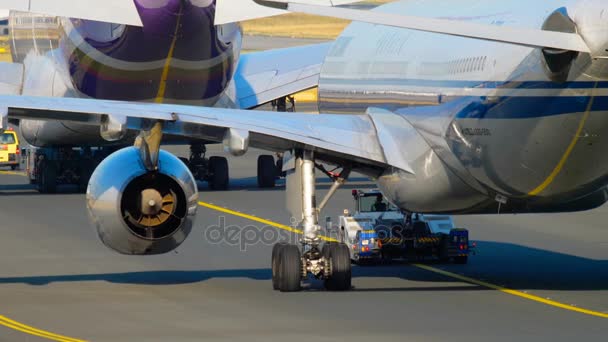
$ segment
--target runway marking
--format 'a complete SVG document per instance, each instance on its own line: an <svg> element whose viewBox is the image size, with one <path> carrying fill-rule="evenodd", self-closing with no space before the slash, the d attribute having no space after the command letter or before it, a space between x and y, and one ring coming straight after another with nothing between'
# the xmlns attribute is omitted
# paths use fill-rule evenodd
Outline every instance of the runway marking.
<svg viewBox="0 0 608 342"><path fill-rule="evenodd" d="M548 305L593 316L604 318L608 318L608 314L577 307L552 300L543 298L538 296L507 288L472 278L462 275L457 274L437 268L421 264L411 264L414 266L429 271L464 281L470 283L493 289L504 293L516 296Z"/></svg>
<svg viewBox="0 0 608 342"><path fill-rule="evenodd" d="M511 289L469 277L426 265L420 264L411 264L412 266L459 280L499 291L503 293L534 301L562 309L576 312L602 318L608 318L608 313L604 313L586 309L558 302L553 300L547 299L534 295ZM278 223L265 219L231 210L223 207L200 201L199 205L210 209L247 219L299 234L303 234L301 230L297 229ZM335 239L324 236L320 237L326 241L339 242Z"/></svg>
<svg viewBox="0 0 608 342"><path fill-rule="evenodd" d="M537 195L547 188L555 179L559 173L560 173L577 143L580 137L581 133L590 114L595 98L596 97L592 96L587 107L585 112L580 122L577 130L571 142L567 148L565 152L556 166L544 182L534 189L527 194L533 196ZM593 90L597 89L598 83L596 82Z"/></svg>
<svg viewBox="0 0 608 342"><path fill-rule="evenodd" d="M14 330L22 332L26 334L40 337L45 339L62 342L85 342L85 340L78 339L57 334L35 328L13 320L5 316L0 315L0 325L7 327Z"/></svg>
<svg viewBox="0 0 608 342"><path fill-rule="evenodd" d="M303 231L292 227L261 218L251 215L239 212L222 207L201 201L197 203L200 205L200 206L239 217L247 219L280 229L290 232L302 235ZM334 242L338 242L338 240L324 236L320 237L325 241Z"/></svg>
<svg viewBox="0 0 608 342"><path fill-rule="evenodd" d="M25 172L8 171L0 171L0 175L11 175L24 176L26 175Z"/></svg>

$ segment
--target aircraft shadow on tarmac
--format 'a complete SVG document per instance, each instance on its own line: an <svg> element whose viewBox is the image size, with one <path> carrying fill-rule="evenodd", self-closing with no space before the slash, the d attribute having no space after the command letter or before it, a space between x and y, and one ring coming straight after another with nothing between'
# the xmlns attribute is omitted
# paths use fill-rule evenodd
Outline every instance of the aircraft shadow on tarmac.
<svg viewBox="0 0 608 342"><path fill-rule="evenodd" d="M513 289L526 290L596 291L608 289L608 260L595 260L512 244L486 241L479 241L478 246L478 255L471 257L468 265L439 264L430 260L423 263L446 270ZM269 281L271 277L271 269L230 269L232 270L168 271L149 271L118 273L10 277L0 278L0 284L22 283L41 286L53 283L99 281L122 284L157 285L184 284L202 282L212 279L248 278L254 280ZM354 287L355 291L367 292L414 291L427 292L446 291L465 291L488 290L487 288L475 285L463 285L462 281L425 270L405 263L388 265L353 267L353 284L357 284L358 279L367 278L395 278L410 281L442 284L411 287L405 282L403 287L384 288L380 287ZM313 289L322 289L322 283L313 281L307 286Z"/></svg>

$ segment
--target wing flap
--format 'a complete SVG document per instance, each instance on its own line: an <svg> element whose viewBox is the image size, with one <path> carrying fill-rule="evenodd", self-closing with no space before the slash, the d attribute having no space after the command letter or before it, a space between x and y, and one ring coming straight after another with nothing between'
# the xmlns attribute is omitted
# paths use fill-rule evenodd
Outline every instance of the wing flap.
<svg viewBox="0 0 608 342"><path fill-rule="evenodd" d="M245 109L252 108L281 97L289 95L318 86L319 76L324 59L332 43L322 43L313 45L250 53L242 56L235 74L235 78L239 107Z"/></svg>
<svg viewBox="0 0 608 342"><path fill-rule="evenodd" d="M215 25L219 25L229 23L255 19L274 16L288 13L288 11L280 9L260 5L250 0L217 0L216 2ZM331 1L325 0L310 0L317 4L323 6L342 5L362 1L360 0L335 0Z"/></svg>

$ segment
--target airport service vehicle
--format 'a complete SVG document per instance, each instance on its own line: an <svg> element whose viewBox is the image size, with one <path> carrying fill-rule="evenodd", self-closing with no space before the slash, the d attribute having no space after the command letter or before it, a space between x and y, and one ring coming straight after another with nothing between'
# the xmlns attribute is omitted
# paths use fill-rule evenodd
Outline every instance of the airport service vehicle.
<svg viewBox="0 0 608 342"><path fill-rule="evenodd" d="M39 53L22 45L30 54L0 68L0 109L0 130L9 121L33 122L31 139L48 139L53 126L61 132L76 131L75 137L94 137L109 144L136 142L109 155L93 172L87 190L87 209L100 239L107 247L124 254L160 254L174 250L189 236L199 200L193 172L176 157L160 149L161 142L174 138L221 143L234 155L244 155L250 146L282 154L288 208L301 235L298 243L275 245L272 259L273 283L280 291L299 291L304 275L323 279L328 289L344 291L351 288L350 248L344 243L323 243L318 218L334 193L355 173L372 178L388 200L404 212L427 214L480 214L575 211L594 208L608 201L608 3L604 0L427 0L391 2L370 11L327 6L330 1L166 0L80 0L77 7L69 0L39 1L0 0L0 6L59 16L58 44L40 44L31 37L45 34L30 26L21 37L32 46L53 46L52 50ZM233 22L257 16L277 15L288 10L354 20L334 42L239 56L240 30ZM245 110L303 89L318 86L319 115ZM333 182L325 197L317 201L315 172L324 172ZM328 173L324 165L337 168Z"/></svg>
<svg viewBox="0 0 608 342"><path fill-rule="evenodd" d="M13 171L18 168L21 161L21 152L19 148L19 142L18 137L15 131L9 129L5 131L0 133L0 167L5 166L10 166Z"/></svg>
<svg viewBox="0 0 608 342"><path fill-rule="evenodd" d="M351 258L355 263L389 261L396 259L419 259L425 257L435 257L444 262L452 260L456 263L463 264L467 262L471 247L469 243L468 229L460 228L455 228L451 217L447 215L419 214L405 214L392 204L377 190L352 190L357 210L352 215L345 209L345 215L339 217L339 222L343 240L349 247Z"/></svg>

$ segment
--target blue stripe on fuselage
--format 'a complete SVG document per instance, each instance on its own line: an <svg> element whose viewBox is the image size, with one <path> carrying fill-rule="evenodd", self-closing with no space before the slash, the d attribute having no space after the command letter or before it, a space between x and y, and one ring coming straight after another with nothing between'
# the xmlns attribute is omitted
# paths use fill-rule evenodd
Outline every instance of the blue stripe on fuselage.
<svg viewBox="0 0 608 342"><path fill-rule="evenodd" d="M455 117L459 119L516 119L542 117L574 113L580 113L585 112L590 109L592 111L608 111L608 96L589 97L591 96L571 97L553 96L555 97L503 97L488 102L485 97L467 97L470 103L466 106L456 113ZM593 103L589 109L589 104L593 98Z"/></svg>

